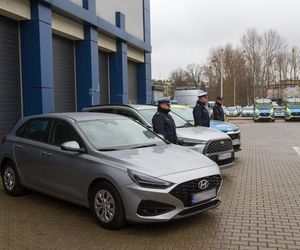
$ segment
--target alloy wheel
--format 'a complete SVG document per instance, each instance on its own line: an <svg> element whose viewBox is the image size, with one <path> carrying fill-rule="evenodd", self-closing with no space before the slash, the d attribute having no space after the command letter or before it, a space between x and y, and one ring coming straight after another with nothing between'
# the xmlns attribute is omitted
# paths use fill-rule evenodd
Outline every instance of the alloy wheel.
<svg viewBox="0 0 300 250"><path fill-rule="evenodd" d="M115 202L113 197L109 191L102 189L96 193L94 200L94 206L97 217L103 222L106 223L108 223L112 221L115 215Z"/></svg>
<svg viewBox="0 0 300 250"><path fill-rule="evenodd" d="M5 188L9 191L12 191L14 189L16 181L16 178L14 170L10 167L7 167L4 172L4 176L3 174Z"/></svg>

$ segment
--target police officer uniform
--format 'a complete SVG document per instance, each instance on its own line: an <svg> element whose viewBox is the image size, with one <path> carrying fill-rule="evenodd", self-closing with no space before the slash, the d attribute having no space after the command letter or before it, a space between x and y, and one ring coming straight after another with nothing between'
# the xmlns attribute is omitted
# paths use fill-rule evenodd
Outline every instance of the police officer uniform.
<svg viewBox="0 0 300 250"><path fill-rule="evenodd" d="M168 109L161 108L160 105L162 103L170 103L170 98L163 98L158 100L158 109L152 119L153 128L154 132L155 132L162 135L165 139L174 144L178 144L178 140L176 132L176 126L174 121L171 115L169 114L170 110Z"/></svg>
<svg viewBox="0 0 300 250"><path fill-rule="evenodd" d="M194 108L193 111L194 122L195 126L200 126L209 127L210 125L210 120L209 113L205 106L206 105L199 100L198 99L197 103ZM207 96L207 92L204 92L198 96L199 98L202 96Z"/></svg>
<svg viewBox="0 0 300 250"><path fill-rule="evenodd" d="M218 102L217 101L222 101L222 97L217 97L217 100L215 104L213 107L213 119L216 120L224 121L224 112L222 106L222 104Z"/></svg>

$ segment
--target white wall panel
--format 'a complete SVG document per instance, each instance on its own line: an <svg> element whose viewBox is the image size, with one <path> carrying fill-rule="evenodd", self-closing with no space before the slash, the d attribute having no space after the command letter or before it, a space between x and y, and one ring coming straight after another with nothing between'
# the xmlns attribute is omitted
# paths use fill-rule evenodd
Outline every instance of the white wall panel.
<svg viewBox="0 0 300 250"><path fill-rule="evenodd" d="M8 17L12 18L16 20L26 20L31 18L30 9L30 4L29 0L0 0L0 14L2 14Z"/></svg>
<svg viewBox="0 0 300 250"><path fill-rule="evenodd" d="M143 20L143 0L96 0L96 12L98 16L115 25L115 12L122 12L125 16L125 30L130 34L141 40L144 40L143 25L144 27Z"/></svg>
<svg viewBox="0 0 300 250"><path fill-rule="evenodd" d="M82 0L71 0L71 2L73 2L78 5L82 7ZM96 1L97 1L98 0L96 0Z"/></svg>

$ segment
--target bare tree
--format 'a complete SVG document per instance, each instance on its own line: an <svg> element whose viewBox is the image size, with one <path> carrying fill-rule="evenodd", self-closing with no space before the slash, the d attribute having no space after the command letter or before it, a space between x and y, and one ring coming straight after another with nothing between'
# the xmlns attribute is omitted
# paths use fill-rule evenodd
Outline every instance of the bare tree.
<svg viewBox="0 0 300 250"><path fill-rule="evenodd" d="M169 80L173 82L173 87L181 87L186 85L186 79L187 73L185 69L181 68L177 68L170 73Z"/></svg>
<svg viewBox="0 0 300 250"><path fill-rule="evenodd" d="M253 81L253 102L255 101L254 100L257 95L261 95L261 92L259 87L261 84L261 78L260 80L261 72L261 59L262 43L262 39L255 29L248 29L246 33L242 36L241 40L243 51L245 55L248 64L251 70L252 77Z"/></svg>
<svg viewBox="0 0 300 250"><path fill-rule="evenodd" d="M285 46L285 42L281 37L278 32L277 32L273 30L269 30L269 31L264 32L262 36L262 53L261 57L262 65L262 73L261 78L263 87L268 89L269 89L270 85L270 83L274 83L276 80L276 69L275 64L277 56L279 55L281 51ZM266 92L266 89L265 90L264 92Z"/></svg>
<svg viewBox="0 0 300 250"><path fill-rule="evenodd" d="M199 84L200 84L203 71L203 69L200 64L196 64L195 63L187 65L186 70L186 74L187 72L186 78L187 82L195 84L193 85L195 86L199 86Z"/></svg>
<svg viewBox="0 0 300 250"><path fill-rule="evenodd" d="M291 54L290 52L289 59L290 69L289 78L293 80L297 80L299 79L300 61L300 56L299 49L295 46L293 46L292 49Z"/></svg>

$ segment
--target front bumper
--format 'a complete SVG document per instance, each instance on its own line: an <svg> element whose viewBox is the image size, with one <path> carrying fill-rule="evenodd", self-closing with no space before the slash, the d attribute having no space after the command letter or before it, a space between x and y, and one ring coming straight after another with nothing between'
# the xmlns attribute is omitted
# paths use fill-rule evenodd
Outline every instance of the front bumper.
<svg viewBox="0 0 300 250"><path fill-rule="evenodd" d="M240 131L236 132L227 132L227 135L231 137L230 138L232 139L233 148L234 152L237 152L241 150L241 140Z"/></svg>
<svg viewBox="0 0 300 250"><path fill-rule="evenodd" d="M253 121L275 121L275 117L273 116L266 116L254 115L253 119L255 120Z"/></svg>
<svg viewBox="0 0 300 250"><path fill-rule="evenodd" d="M207 155L210 159L217 163L221 170L234 166L234 164L235 156L233 151L228 151L226 152L221 152L217 154L211 154ZM228 158L220 160L219 158L221 155L225 155L226 154L231 155Z"/></svg>
<svg viewBox="0 0 300 250"><path fill-rule="evenodd" d="M285 116L284 120L285 119L287 121L296 121L300 120L300 116L295 116L291 115L289 116Z"/></svg>
<svg viewBox="0 0 300 250"><path fill-rule="evenodd" d="M220 175L219 167L216 166L208 168L194 170L189 173L179 173L170 178L174 180L182 179L184 180L167 189L154 189L144 188L134 184L123 187L122 193L124 198L123 198L126 214L126 218L128 221L141 223L152 222L163 222L186 217L203 212L216 207L220 205L220 201L218 198L218 194L222 183L222 178ZM190 183L194 181L194 183L201 179L211 178L219 175L218 180L221 180L215 187L211 186L209 190L204 190L203 192L216 188L216 195L193 205L187 204L185 200L180 197L172 192L182 185L186 182ZM184 195L190 195L191 200L195 187L189 185L189 189L184 189L185 192L189 192L193 190L192 192ZM196 193L201 195L201 190ZM193 179L186 179L187 176Z"/></svg>

